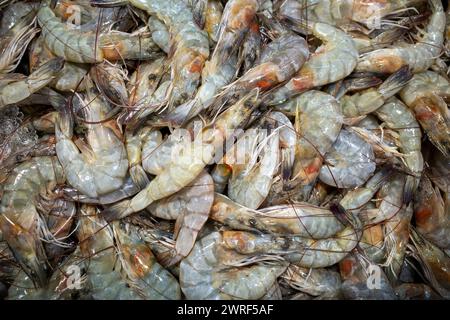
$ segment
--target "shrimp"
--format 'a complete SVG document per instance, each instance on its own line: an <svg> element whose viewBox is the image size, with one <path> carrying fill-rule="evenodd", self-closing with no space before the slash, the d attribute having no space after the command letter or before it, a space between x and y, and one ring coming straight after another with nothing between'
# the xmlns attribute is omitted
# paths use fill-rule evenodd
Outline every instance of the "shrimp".
<svg viewBox="0 0 450 320"><path fill-rule="evenodd" d="M364 54L360 59L356 68L357 71L364 72L393 73L400 69L403 66L408 65L413 73L425 72L434 62L441 52L443 45L446 20L441 0L429 0L428 2L431 8L432 14L429 22L419 41L415 44L405 44L399 47L380 49Z"/></svg>
<svg viewBox="0 0 450 320"><path fill-rule="evenodd" d="M323 155L329 151L331 147L338 137L341 130L343 120L340 106L334 97L323 92L312 90L301 95L275 108L290 115L296 115L296 133L298 136L291 184L296 185L296 184L307 185L313 182L318 175L323 159Z"/></svg>
<svg viewBox="0 0 450 320"><path fill-rule="evenodd" d="M332 237L318 240L296 236L280 236L261 234L259 235L244 231L224 231L222 236L226 248L236 250L238 253L252 256L267 255L272 255L279 256L289 262L305 268L318 268L327 267L337 263L341 260L352 250L356 247L361 237L360 224L356 217L354 219L356 226L349 226L337 233Z"/></svg>
<svg viewBox="0 0 450 320"><path fill-rule="evenodd" d="M338 1L328 0L317 1L313 0L302 1L296 0L283 1L279 9L279 13L282 17L300 19L307 19L314 22L321 22L336 26L343 27L351 24L358 23L364 25L369 28L374 28L374 23L378 20L390 15L402 12L417 4L424 2L424 0L379 1L351 0ZM384 18L381 22L385 22Z"/></svg>
<svg viewBox="0 0 450 320"><path fill-rule="evenodd" d="M425 237L425 238L444 250L450 250L450 239L448 231L450 227L450 213L449 209L446 205L439 189L433 186L430 180L427 176L423 176L421 181L415 198L414 209L414 214L417 231Z"/></svg>
<svg viewBox="0 0 450 320"><path fill-rule="evenodd" d="M56 56L61 57L68 61L78 63L99 63L106 59L114 61L122 59L148 59L154 57L157 50L156 46L149 35L143 34L141 30L134 34L130 34L117 31L112 31L108 33L98 35L93 31L84 32L70 27L70 25L62 22L48 6L43 6L39 9L38 16L38 20L39 24L42 29L42 36L46 45Z"/></svg>
<svg viewBox="0 0 450 320"><path fill-rule="evenodd" d="M340 133L332 147L325 156L324 164L320 170L319 179L323 182L329 185L341 188L350 188L363 185L369 178L375 170L376 166L374 160L374 155L372 146L359 137L356 133L343 129Z"/></svg>
<svg viewBox="0 0 450 320"><path fill-rule="evenodd" d="M115 223L110 227L105 221L96 215L95 207L83 205L81 212L80 226L77 232L80 242L81 265L85 271L82 289L88 297L95 299L180 299L179 285L170 273L162 268L156 261L150 249L139 237L136 230L131 226L119 222ZM113 244L115 240L117 247Z"/></svg>
<svg viewBox="0 0 450 320"><path fill-rule="evenodd" d="M259 59L255 62L255 66L249 70L237 80L231 84L227 86L225 90L219 96L225 99L232 95L238 95L258 87L262 91L266 91L272 88L278 84L288 80L302 67L309 57L309 49L305 39L297 35L288 32L284 32L277 38L266 46L261 53Z"/></svg>
<svg viewBox="0 0 450 320"><path fill-rule="evenodd" d="M5 75L0 78L0 109L2 109L8 105L20 102L24 100L50 83L61 69L64 61L60 57L49 61L36 70L27 77L19 74L11 74Z"/></svg>
<svg viewBox="0 0 450 320"><path fill-rule="evenodd" d="M191 143L181 149L178 155L170 157L170 161L165 164L165 168L146 187L130 200L127 200L116 204L104 210L102 214L108 220L112 220L119 219L144 209L155 201L171 195L182 189L196 178L209 162L213 160L217 149L222 147L224 141L231 137L236 129L242 127L248 120L256 105L256 93L252 91L219 116L213 124L209 127L204 128L194 139Z"/></svg>
<svg viewBox="0 0 450 320"><path fill-rule="evenodd" d="M266 135L257 131L259 129L252 130L248 130L246 134L239 139L236 144L236 152L238 157L234 163L226 163L231 166L232 173L228 183L228 194L231 199L239 203L252 209L257 209L263 202L269 193L273 178L279 165L279 131L270 127ZM248 152L251 154L245 154L243 159L239 159L240 152Z"/></svg>
<svg viewBox="0 0 450 320"><path fill-rule="evenodd" d="M380 188L385 182L392 173L390 169L385 167L376 173L362 186L353 190L348 191L340 201L339 203L344 209L353 213L354 214L358 214L364 207L373 197Z"/></svg>
<svg viewBox="0 0 450 320"><path fill-rule="evenodd" d="M209 300L238 299L259 299L263 297L281 274L285 271L287 265L281 262L274 264L257 263L251 265L236 267L231 266L232 263L241 260L244 256L226 248L223 244L224 240L221 232L214 232L197 241L188 257L181 261L180 266L180 287L187 299L205 299Z"/></svg>
<svg viewBox="0 0 450 320"><path fill-rule="evenodd" d="M94 198L116 191L123 185L128 169L128 163L126 151L122 142L115 132L114 124L102 123L97 122L105 119L108 112L108 108L99 96L96 96L91 84L86 96L88 104L80 106L86 122L94 124L86 124L87 130L86 138L88 143L85 144L79 140L77 145L72 141L73 133L73 120L72 116L67 108L63 108L60 112L55 131L57 141L56 146L57 155L67 175L67 180L70 185L78 190L83 194L89 197Z"/></svg>
<svg viewBox="0 0 450 320"><path fill-rule="evenodd" d="M368 277L373 273L373 269L378 267L361 254L356 253L349 256L340 262L339 267L342 279L341 292L345 299L372 299L393 300L397 299L395 292L385 274L380 269L377 285L369 286L370 281L375 281Z"/></svg>
<svg viewBox="0 0 450 320"><path fill-rule="evenodd" d="M428 136L430 140L444 155L448 156L450 152L450 114L446 103L442 97L450 94L450 86L448 81L437 73L428 71L415 75L405 88L400 92L400 96L403 101L414 113L418 121Z"/></svg>
<svg viewBox="0 0 450 320"><path fill-rule="evenodd" d="M129 164L129 172L132 179L135 184L141 189L145 188L145 187L150 181L144 170L141 165L142 161L142 146L143 142L148 136L152 134L152 130L148 127L143 127L134 134L131 130L126 130L125 135L126 140L125 144L127 152Z"/></svg>
<svg viewBox="0 0 450 320"><path fill-rule="evenodd" d="M327 269L309 269L300 267L292 263L281 276L282 281L288 284L288 285L296 290L303 292L316 297L318 296L325 299L340 296L341 279L338 272Z"/></svg>
<svg viewBox="0 0 450 320"><path fill-rule="evenodd" d="M152 97L166 71L165 63L166 59L164 58L160 58L151 62L147 62L140 65L132 75L127 85L128 95L129 97L128 102L130 107L118 118L123 120L122 122L127 122L133 118L141 109L150 107L152 103Z"/></svg>
<svg viewBox="0 0 450 320"><path fill-rule="evenodd" d="M391 282L395 282L398 278L402 267L406 252L406 248L409 240L410 228L410 224L413 213L412 203L402 207L398 213L384 223L385 244L386 250L386 260L383 265L387 266L386 273Z"/></svg>
<svg viewBox="0 0 450 320"><path fill-rule="evenodd" d="M157 16L168 28L171 38L171 48L175 48L171 58L171 78L172 82L168 98L169 106L183 103L194 95L196 89L199 83L201 74L205 61L209 55L209 45L207 33L199 28L195 22L192 13L186 4L181 0L173 0L169 2L162 0L158 1L142 0L127 0L120 3L129 3L136 7L145 11L151 15ZM91 2L95 5L107 5L116 2L113 0L95 0Z"/></svg>
<svg viewBox="0 0 450 320"><path fill-rule="evenodd" d="M65 183L65 177L63 168L59 163L56 157L36 157L17 166L10 174L5 184L0 209L0 225L3 236L21 267L34 283L42 287L47 281L47 259L43 245L41 241L40 226L43 223L39 217L36 207L36 202L38 195L43 194L47 191L54 189L57 185Z"/></svg>
<svg viewBox="0 0 450 320"><path fill-rule="evenodd" d="M131 288L135 290L141 298L156 300L179 300L181 297L180 287L178 281L166 270L156 262L156 259L148 245L144 243L137 231L136 227L120 222L113 222L113 230L115 238L118 243L117 248L125 277Z"/></svg>
<svg viewBox="0 0 450 320"><path fill-rule="evenodd" d="M259 8L259 0L230 0L225 6L218 32L218 40L210 59L206 61L202 73L202 83L197 93L193 99L179 106L168 116L166 120L174 124L179 125L192 118L210 106L215 101L214 97L222 87L230 83L235 76L238 70L238 49L241 45L250 29L255 16Z"/></svg>
<svg viewBox="0 0 450 320"><path fill-rule="evenodd" d="M358 52L353 41L350 36L332 26L321 23L314 23L307 28L324 43L312 54L310 58L297 73L284 85L266 94L263 103L270 106L280 104L286 101L296 95L320 86L335 82L348 76L356 66L358 57Z"/></svg>
<svg viewBox="0 0 450 320"><path fill-rule="evenodd" d="M405 175L398 173L397 174L391 175L390 179L382 186L378 193L377 199L378 197L379 201L377 209L372 209L366 210L360 214L361 218L366 225L371 225L379 223L383 221L391 219L399 213L402 207L405 202L404 192L405 188Z"/></svg>
<svg viewBox="0 0 450 320"><path fill-rule="evenodd" d="M191 184L169 197L154 202L146 209L154 216L169 220L176 219L175 230L174 235L176 255L169 261L163 264L170 266L175 264L188 255L194 245L196 239L199 232L208 219L209 214L213 203L214 195L214 185L211 177L207 172L203 171Z"/></svg>
<svg viewBox="0 0 450 320"><path fill-rule="evenodd" d="M399 137L400 149L407 168L408 168L411 175L408 175L406 179L405 194L409 195L414 193L418 186L423 169L423 158L421 150L421 139L422 135L418 124L413 114L401 101L394 97L387 101L382 107L375 111L375 115L386 124L386 127L395 131L398 132Z"/></svg>
<svg viewBox="0 0 450 320"><path fill-rule="evenodd" d="M39 29L35 27L35 15L32 11L33 9L31 5L28 9L30 11L18 21L14 22L2 36L0 43L0 74L4 74L9 73L15 70L19 64L29 44L39 31ZM6 17L6 13L3 17Z"/></svg>
<svg viewBox="0 0 450 320"><path fill-rule="evenodd" d="M424 238L415 230L412 227L410 236L413 246L408 246L412 251L411 255L419 262L424 272L425 277L433 289L435 289L443 298L448 299L450 298L450 258L444 252Z"/></svg>
<svg viewBox="0 0 450 320"><path fill-rule="evenodd" d="M206 7L205 22L204 29L208 34L211 43L217 43L219 34L220 24L222 18L223 10L223 6L221 2L217 0L208 0Z"/></svg>
<svg viewBox="0 0 450 320"><path fill-rule="evenodd" d="M402 89L413 76L409 70L408 66L404 66L390 76L377 88L372 88L350 95L343 96L340 100L343 114L347 117L356 117L372 113L384 105L388 99L392 97Z"/></svg>
<svg viewBox="0 0 450 320"><path fill-rule="evenodd" d="M217 221L237 230L246 230L248 231L257 230L268 233L279 234L289 234L314 239L323 239L328 238L343 230L343 225L333 214L330 210L305 203L297 203L290 205L282 205L270 207L258 210L253 210L243 206L220 194L216 193L210 215L211 219Z"/></svg>

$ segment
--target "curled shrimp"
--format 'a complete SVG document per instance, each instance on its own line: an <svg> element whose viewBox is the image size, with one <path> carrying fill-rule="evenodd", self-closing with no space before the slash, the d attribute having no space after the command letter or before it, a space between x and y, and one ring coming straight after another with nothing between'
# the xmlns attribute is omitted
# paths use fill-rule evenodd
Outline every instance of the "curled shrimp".
<svg viewBox="0 0 450 320"><path fill-rule="evenodd" d="M416 44L406 44L399 47L381 49L370 52L361 57L356 68L357 71L366 72L393 73L403 66L408 65L414 73L426 71L434 62L439 55L442 49L444 39L445 19L445 15L441 0L429 0L428 2L432 10L432 14L426 28L423 32L423 35Z"/></svg>
<svg viewBox="0 0 450 320"><path fill-rule="evenodd" d="M332 96L319 91L312 90L297 97L284 104L277 106L280 111L286 112L290 115L296 116L296 120L295 127L297 136L297 143L292 175L290 183L294 186L298 184L303 185L307 185L313 182L318 175L323 159L323 155L327 153L337 138L341 129L343 120L339 103Z"/></svg>
<svg viewBox="0 0 450 320"><path fill-rule="evenodd" d="M296 95L314 88L320 86L335 82L348 76L356 66L358 56L358 52L351 37L344 32L332 26L321 23L311 23L308 27L312 34L324 42L310 57L310 58L297 73L284 85L268 93L264 100L265 105L276 105L284 102Z"/></svg>
<svg viewBox="0 0 450 320"><path fill-rule="evenodd" d="M449 124L450 118L450 114L446 103L443 98L450 93L450 85L447 79L432 71L427 71L415 75L405 88L400 92L400 96L403 101L414 113L418 122L419 122L431 141L444 155L448 156L450 151L450 128Z"/></svg>
<svg viewBox="0 0 450 320"><path fill-rule="evenodd" d="M280 205L257 210L253 210L243 206L220 194L216 193L210 215L211 219L224 224L236 230L259 230L263 232L277 234L290 234L313 239L321 239L331 237L343 229L344 227L340 221L336 218L330 210L305 203L297 203L290 205Z"/></svg>
<svg viewBox="0 0 450 320"><path fill-rule="evenodd" d="M329 185L341 188L348 188L360 186L366 182L375 170L376 166L374 160L375 160L372 146L367 143L356 134L343 128L332 147L325 156L325 163L320 170L319 179L323 182Z"/></svg>
<svg viewBox="0 0 450 320"><path fill-rule="evenodd" d="M3 193L0 209L1 213L0 218L0 223L3 237L8 244L21 267L34 283L39 286L44 286L47 281L47 259L43 245L41 241L41 233L40 226L43 222L39 217L36 207L37 198L39 194L43 194L48 190L54 189L57 185L65 183L65 176L62 167L55 157L36 157L17 166L10 174L5 184L7 186Z"/></svg>
<svg viewBox="0 0 450 320"><path fill-rule="evenodd" d="M285 263L281 262L270 264L258 263L237 267L232 266L232 263L241 260L244 256L226 248L222 234L219 232L214 232L197 241L188 257L181 261L180 266L180 287L187 299L205 299L209 300L228 299L259 299L264 296L280 275L284 272L287 267Z"/></svg>
<svg viewBox="0 0 450 320"><path fill-rule="evenodd" d="M1 109L8 105L20 102L30 97L34 93L35 93L50 83L61 69L64 61L58 57L49 61L36 70L27 77L19 74L11 74L3 75L0 79L0 109Z"/></svg>
<svg viewBox="0 0 450 320"><path fill-rule="evenodd" d="M95 95L93 88L91 86L87 93L87 105L83 105L81 110L85 119L89 124L86 124L87 130L86 138L88 143L86 144L79 139L77 145L72 141L73 133L73 118L70 112L67 108L63 108L60 113L56 126L56 150L58 158L62 165L67 175L67 180L70 185L78 190L83 194L92 198L96 198L118 190L124 183L128 168L128 163L126 151L123 143L117 135L117 129L114 128L114 124L109 125L100 121L106 118L109 111L108 107L100 97Z"/></svg>
<svg viewBox="0 0 450 320"><path fill-rule="evenodd" d="M269 193L273 178L279 165L280 156L279 151L279 131L275 129L269 128L268 134L260 133L256 127L254 131L249 129L236 143L236 155L238 158L232 162L227 159L227 163L231 168L232 173L228 183L228 194L231 199L250 208L255 209L261 205ZM240 159L238 155L247 152L249 153L244 155L244 159Z"/></svg>
<svg viewBox="0 0 450 320"><path fill-rule="evenodd" d="M213 202L214 196L214 185L211 177L207 172L203 171L192 183L173 195L163 199L154 202L146 209L153 215L165 219L176 220L174 235L176 255L169 261L163 264L170 266L175 264L188 255L194 245L196 239L199 232L208 219Z"/></svg>

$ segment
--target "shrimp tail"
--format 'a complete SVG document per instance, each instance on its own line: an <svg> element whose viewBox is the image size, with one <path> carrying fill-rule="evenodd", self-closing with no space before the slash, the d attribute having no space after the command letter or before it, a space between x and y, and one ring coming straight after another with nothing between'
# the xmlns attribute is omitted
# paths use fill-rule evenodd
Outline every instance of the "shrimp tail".
<svg viewBox="0 0 450 320"><path fill-rule="evenodd" d="M136 165L132 167L131 167L129 171L131 177L133 181L141 190L145 188L150 182L149 178L144 170L141 165Z"/></svg>
<svg viewBox="0 0 450 320"><path fill-rule="evenodd" d="M409 176L409 174L406 178L406 180L403 193L403 203L407 205L411 202L415 191L417 186L416 179L414 176Z"/></svg>
<svg viewBox="0 0 450 320"><path fill-rule="evenodd" d="M131 207L131 200L125 200L108 207L103 210L100 214L102 218L109 222L122 219L123 218L133 213L134 212Z"/></svg>
<svg viewBox="0 0 450 320"><path fill-rule="evenodd" d="M401 68L397 71L388 77L379 88L380 94L387 99L393 96L401 90L409 81L413 75L408 65Z"/></svg>

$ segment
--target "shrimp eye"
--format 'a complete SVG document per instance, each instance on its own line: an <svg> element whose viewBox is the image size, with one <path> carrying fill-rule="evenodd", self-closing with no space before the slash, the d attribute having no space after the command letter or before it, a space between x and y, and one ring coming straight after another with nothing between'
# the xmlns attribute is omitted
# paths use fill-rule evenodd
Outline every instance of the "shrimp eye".
<svg viewBox="0 0 450 320"><path fill-rule="evenodd" d="M158 75L152 74L151 73L148 77L149 80L156 80L157 76Z"/></svg>
<svg viewBox="0 0 450 320"><path fill-rule="evenodd" d="M250 218L249 220L249 224L252 226L255 226L256 224L256 220L254 218Z"/></svg>

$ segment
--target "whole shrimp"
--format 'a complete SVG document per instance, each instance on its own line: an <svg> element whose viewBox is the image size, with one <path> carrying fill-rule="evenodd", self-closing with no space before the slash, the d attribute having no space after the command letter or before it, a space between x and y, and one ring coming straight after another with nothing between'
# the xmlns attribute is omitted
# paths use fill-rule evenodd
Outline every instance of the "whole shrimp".
<svg viewBox="0 0 450 320"><path fill-rule="evenodd" d="M37 197L47 191L54 189L57 185L65 183L65 177L63 168L59 163L56 157L36 157L17 166L10 174L5 184L6 188L3 192L2 200L0 208L0 225L3 237L8 244L21 267L34 283L42 287L47 281L47 259L41 237L40 225L43 223L39 217L36 207Z"/></svg>
<svg viewBox="0 0 450 320"><path fill-rule="evenodd" d="M269 193L273 178L279 165L280 156L279 151L279 131L269 125L262 128L269 128L266 135L263 131L258 133L258 127L254 130L248 130L236 143L236 157L235 161L226 163L231 167L231 176L228 182L228 194L231 199L241 204L253 209L257 209L263 202ZM239 159L240 154L248 152L248 154L243 155L243 159Z"/></svg>
<svg viewBox="0 0 450 320"><path fill-rule="evenodd" d="M296 75L295 75L284 85L266 94L264 98L264 104L269 105L276 105L284 102L296 95L309 90L313 88L335 82L348 76L356 66L358 56L358 52L351 37L344 32L330 25L321 23L310 23L307 28L312 34L324 43L312 54L310 58L303 66Z"/></svg>
<svg viewBox="0 0 450 320"><path fill-rule="evenodd" d="M318 175L322 164L324 154L327 153L337 138L341 129L343 120L339 103L330 95L319 91L311 90L275 108L292 116L296 116L296 128L297 142L293 169L290 184L294 185L298 184L307 185L313 182Z"/></svg>
<svg viewBox="0 0 450 320"><path fill-rule="evenodd" d="M316 268L327 267L339 262L352 250L356 247L360 240L362 231L360 230L361 224L357 218L352 218L355 223L355 227L349 226L345 228L331 237L317 240L298 236L280 236L264 234L256 234L245 231L224 231L222 236L225 246L238 252L253 257L263 255L274 255L282 258L289 262L305 268Z"/></svg>
<svg viewBox="0 0 450 320"><path fill-rule="evenodd" d="M333 214L330 210L305 203L297 203L289 205L280 205L257 210L253 210L243 206L220 194L216 193L210 214L210 218L226 225L235 230L246 230L248 231L257 230L268 233L279 234L288 234L300 236L313 239L321 239L328 238L343 230L344 226Z"/></svg>
<svg viewBox="0 0 450 320"><path fill-rule="evenodd" d="M444 155L448 156L450 151L450 114L446 103L443 98L450 93L450 85L447 79L432 71L427 71L415 75L404 89L400 92L400 96L403 101L414 113L418 122L419 122L431 141Z"/></svg>
<svg viewBox="0 0 450 320"><path fill-rule="evenodd" d="M446 194L447 198L445 202L439 189L433 185L427 176L423 176L416 195L414 203L414 214L417 231L430 241L445 251L450 250L450 240L448 230L450 227L450 213L448 205L448 193Z"/></svg>
<svg viewBox="0 0 450 320"><path fill-rule="evenodd" d="M1 109L8 105L20 102L24 100L50 83L61 69L64 61L60 57L49 61L36 70L28 76L24 76L19 74L12 74L2 75L0 78L0 109Z"/></svg>
<svg viewBox="0 0 450 320"><path fill-rule="evenodd" d="M385 104L387 100L399 92L413 76L409 70L408 66L404 66L390 76L377 88L372 88L361 91L363 92L358 92L352 95L344 95L340 100L344 116L349 117L356 117L372 113Z"/></svg>
<svg viewBox="0 0 450 320"><path fill-rule="evenodd" d="M423 169L423 162L424 162L421 150L421 140L422 136L419 125L414 115L401 101L394 97L387 101L382 107L375 111L375 115L384 122L387 128L394 130L398 133L400 146L399 147L406 165L410 172L406 179L405 194L412 194L417 189Z"/></svg>
<svg viewBox="0 0 450 320"><path fill-rule="evenodd" d="M67 108L63 107L59 114L59 118L56 124L55 132L57 141L56 146L56 150L58 158L66 173L68 183L85 195L92 198L96 198L118 190L124 183L128 168L128 163L126 151L122 141L116 134L117 130L113 124L102 123L109 111L107 105L103 102L101 97L97 96L91 85L87 92L86 98L89 104L81 105L81 111L87 124L86 144L79 140L77 144L72 141L74 120L70 112Z"/></svg>
<svg viewBox="0 0 450 320"><path fill-rule="evenodd" d="M432 14L425 31L422 31L423 35L416 44L405 44L399 47L381 49L373 51L363 55L360 59L356 68L357 71L366 72L393 73L407 64L414 74L425 71L433 64L435 59L439 56L443 46L444 36L444 32L446 21L444 12L441 0L429 0L428 2L431 8Z"/></svg>
<svg viewBox="0 0 450 320"><path fill-rule="evenodd" d="M341 188L348 188L360 186L366 182L375 170L376 166L374 160L374 155L372 146L366 142L353 132L343 129L340 133L332 147L325 156L324 164L320 170L319 179L323 182L329 185Z"/></svg>
<svg viewBox="0 0 450 320"><path fill-rule="evenodd" d="M164 1L134 0L125 1L103 0L92 0L91 4L104 6L117 4L118 1L121 4L129 3L136 7L145 11L149 14L158 17L168 28L171 38L171 47L173 51L171 55L171 77L172 83L169 91L170 95L168 99L169 106L181 104L193 96L198 85L205 60L209 57L209 45L207 33L201 30L196 24L192 13L187 5L182 0Z"/></svg>
<svg viewBox="0 0 450 320"><path fill-rule="evenodd" d="M343 27L357 23L361 24L369 28L373 28L376 21L383 18L382 22L386 21L385 17L403 12L413 6L424 2L424 0L404 0L392 2L376 1L369 2L362 0L347 0L341 1L325 0L321 1L309 0L305 1L295 0L289 0L285 1L278 1L282 4L278 6L279 15L284 17L300 19L300 18L307 19L314 22L321 22L336 26Z"/></svg>
<svg viewBox="0 0 450 320"><path fill-rule="evenodd" d="M188 255L194 245L195 241L200 230L208 219L209 213L213 203L214 195L214 185L211 177L207 172L203 171L192 183L173 195L163 199L154 202L146 209L153 215L160 218L172 220L176 220L174 235L176 255L169 261L161 262L165 265L172 266Z"/></svg>
<svg viewBox="0 0 450 320"><path fill-rule="evenodd" d="M149 35L142 34L142 31L137 30L137 34L130 34L117 31L112 31L108 33L98 35L92 31L83 32L72 27L68 24L62 22L49 7L44 5L39 9L38 16L38 21L42 31L42 36L47 46L56 56L61 57L70 62L83 63L98 63L104 60L139 59L148 59L154 57L157 50L156 46Z"/></svg>
<svg viewBox="0 0 450 320"><path fill-rule="evenodd" d="M209 300L230 299L258 299L264 296L270 287L275 283L277 278L284 272L287 266L286 263L280 262L272 264L257 263L244 266L233 266L233 263L239 262L244 256L226 248L223 244L224 240L221 232L214 232L197 241L188 257L181 261L180 266L180 287L187 299L205 299Z"/></svg>

